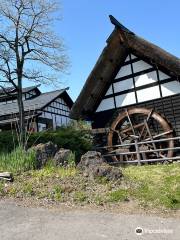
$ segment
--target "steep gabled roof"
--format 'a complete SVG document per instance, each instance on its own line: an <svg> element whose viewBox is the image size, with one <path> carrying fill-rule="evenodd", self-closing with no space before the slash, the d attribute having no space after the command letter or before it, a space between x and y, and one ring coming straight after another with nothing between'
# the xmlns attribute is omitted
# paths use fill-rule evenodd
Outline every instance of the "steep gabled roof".
<svg viewBox="0 0 180 240"><path fill-rule="evenodd" d="M63 89L49 92L43 93L36 97L32 99L26 100L24 102L24 111L34 111L41 110L53 101L60 96L66 98L69 102L71 108L73 102L69 96L66 91L68 88L65 89ZM0 107L0 117L6 115L15 114L19 112L19 110L17 102L12 102L14 103L1 104Z"/></svg>
<svg viewBox="0 0 180 240"><path fill-rule="evenodd" d="M128 54L130 52L132 52L138 56L146 59L153 64L165 70L170 75L180 79L180 59L176 57L157 46L149 42L138 36L125 27L117 21L114 17L110 16L110 20L116 27L107 41L107 45L104 49L97 62L85 83L85 84L81 92L73 106L70 116L75 119L85 119L90 118L98 104L102 96L106 92L107 88L111 81L116 75Z"/></svg>

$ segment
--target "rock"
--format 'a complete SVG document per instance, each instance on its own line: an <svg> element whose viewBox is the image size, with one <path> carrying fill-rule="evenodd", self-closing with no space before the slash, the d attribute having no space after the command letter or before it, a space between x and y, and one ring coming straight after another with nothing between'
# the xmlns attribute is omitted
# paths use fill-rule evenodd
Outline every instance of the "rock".
<svg viewBox="0 0 180 240"><path fill-rule="evenodd" d="M88 151L88 152L83 155L82 154L81 160L78 165L78 168L82 170L84 170L90 166L95 165L99 165L103 163L104 163L104 159L102 157L100 152L92 151Z"/></svg>
<svg viewBox="0 0 180 240"><path fill-rule="evenodd" d="M56 153L53 159L53 160L56 166L68 166L69 162L70 159L72 155L72 151L68 149L64 149L62 148L57 152Z"/></svg>
<svg viewBox="0 0 180 240"><path fill-rule="evenodd" d="M101 155L101 153L95 151L91 151L89 152L88 152L81 157L81 160L79 164L78 163L78 168L82 170L83 171L83 175L87 177L93 178L93 179L97 177L104 177L108 180L116 180L120 179L123 175L122 174L122 170L118 167L111 166L107 164Z"/></svg>
<svg viewBox="0 0 180 240"><path fill-rule="evenodd" d="M40 168L44 166L51 157L52 159L57 151L57 145L56 145L51 142L50 142L43 144L41 143L32 148L36 151L36 157L38 161L38 168Z"/></svg>
<svg viewBox="0 0 180 240"><path fill-rule="evenodd" d="M91 178L104 177L108 180L117 180L121 178L122 177L122 173L121 169L117 167L111 166L105 163L103 163L98 166L96 165L97 166L92 166L88 168L85 169L85 174L89 176Z"/></svg>

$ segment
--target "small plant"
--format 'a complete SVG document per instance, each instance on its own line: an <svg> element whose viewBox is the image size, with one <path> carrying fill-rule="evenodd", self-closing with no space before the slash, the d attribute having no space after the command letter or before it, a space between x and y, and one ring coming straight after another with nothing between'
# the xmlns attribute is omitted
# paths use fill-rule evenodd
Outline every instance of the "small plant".
<svg viewBox="0 0 180 240"><path fill-rule="evenodd" d="M81 191L77 191L76 193L75 191L74 197L75 198L73 198L75 202L80 202L78 203L84 202L87 198L86 194L84 193L86 192Z"/></svg>
<svg viewBox="0 0 180 240"><path fill-rule="evenodd" d="M4 183L2 182L0 182L0 196L3 196L4 194Z"/></svg>
<svg viewBox="0 0 180 240"><path fill-rule="evenodd" d="M34 195L33 185L31 183L27 183L23 186L22 191L25 195L30 196Z"/></svg>
<svg viewBox="0 0 180 240"><path fill-rule="evenodd" d="M76 164L75 161L76 163L75 158L75 154L74 153L70 153L67 160L68 163L68 167L75 167Z"/></svg>
<svg viewBox="0 0 180 240"><path fill-rule="evenodd" d="M99 176L100 177L96 177L96 179L95 179L97 183L101 184L106 185L109 181L107 177Z"/></svg>
<svg viewBox="0 0 180 240"><path fill-rule="evenodd" d="M95 204L99 205L103 205L104 201L102 196L98 195L97 195L94 200L95 202Z"/></svg>
<svg viewBox="0 0 180 240"><path fill-rule="evenodd" d="M55 185L52 190L51 195L51 196L54 200L59 201L62 199L62 190L61 186L57 185Z"/></svg>
<svg viewBox="0 0 180 240"><path fill-rule="evenodd" d="M9 188L8 192L9 196L15 197L18 192L18 189L15 187L13 186Z"/></svg>

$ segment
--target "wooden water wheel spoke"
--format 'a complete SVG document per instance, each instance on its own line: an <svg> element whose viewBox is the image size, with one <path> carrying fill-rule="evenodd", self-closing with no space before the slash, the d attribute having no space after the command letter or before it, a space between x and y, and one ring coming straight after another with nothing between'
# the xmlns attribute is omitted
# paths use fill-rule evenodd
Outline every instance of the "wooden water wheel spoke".
<svg viewBox="0 0 180 240"><path fill-rule="evenodd" d="M131 127L133 134L136 135L135 133L135 129L134 128L130 117L127 109L126 110L127 117Z"/></svg>
<svg viewBox="0 0 180 240"><path fill-rule="evenodd" d="M154 140L160 137L171 134L172 132L173 134L173 130L169 130L169 131L164 132L156 135L154 136L153 137ZM148 138L146 139L145 140L145 141L149 141L152 139Z"/></svg>
<svg viewBox="0 0 180 240"><path fill-rule="evenodd" d="M145 125L148 133L151 141L153 140L153 138L148 125L147 121L145 119ZM155 150L157 149L155 144L156 143L152 142L152 145ZM155 152L155 154L158 158L159 155L158 152Z"/></svg>
<svg viewBox="0 0 180 240"><path fill-rule="evenodd" d="M117 145L120 141L120 144L124 144L129 146L129 151L127 155L125 151L124 154L120 154L122 160L122 155L124 160L138 160L139 164L141 159L148 159L148 160L156 158L171 158L173 155L174 140L161 141L161 139L168 138L173 138L173 131L167 121L156 112L152 109L140 108L133 108L127 110L118 116L114 121L111 126L111 130L108 135L108 146ZM116 161L119 161L120 157L118 155L111 158ZM155 138L159 140L158 142L154 142ZM140 142L144 143L142 146Z"/></svg>
<svg viewBox="0 0 180 240"><path fill-rule="evenodd" d="M121 130L121 133L126 133L131 131L133 129L130 127L126 128L125 128ZM132 126L134 127L132 128L136 129L141 127L144 126L144 122L142 123L140 123Z"/></svg>

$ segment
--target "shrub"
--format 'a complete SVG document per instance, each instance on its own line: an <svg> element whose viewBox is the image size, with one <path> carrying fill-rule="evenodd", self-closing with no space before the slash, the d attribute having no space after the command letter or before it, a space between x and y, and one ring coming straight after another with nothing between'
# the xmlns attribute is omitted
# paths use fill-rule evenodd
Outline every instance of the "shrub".
<svg viewBox="0 0 180 240"><path fill-rule="evenodd" d="M70 149L75 155L75 156L77 163L80 159L81 155L88 151L92 148L91 136L89 130L85 129L82 127L77 127L73 125L66 127L62 127L55 131L41 132L37 133L33 133L28 140L28 147L30 147L39 143L48 143L46 142L51 141L56 144L57 144L58 147ZM9 152L15 149L18 145L17 137L11 131L7 132L1 132L0 135L0 152Z"/></svg>

